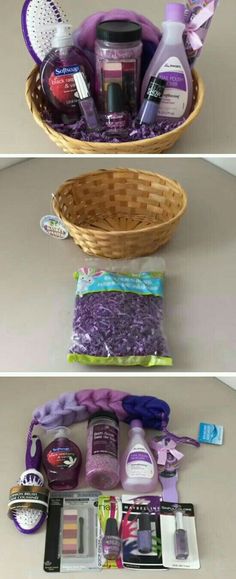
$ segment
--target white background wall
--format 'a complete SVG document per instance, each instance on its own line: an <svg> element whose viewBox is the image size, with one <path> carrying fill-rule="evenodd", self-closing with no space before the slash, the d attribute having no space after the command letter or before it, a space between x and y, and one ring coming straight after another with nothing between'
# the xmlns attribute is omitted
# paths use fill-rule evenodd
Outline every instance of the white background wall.
<svg viewBox="0 0 236 579"><path fill-rule="evenodd" d="M222 377L217 379L221 380L220 381L226 384L232 388L236 390L236 377Z"/></svg>
<svg viewBox="0 0 236 579"><path fill-rule="evenodd" d="M215 165L232 174L236 176L236 158L209 157L205 157L206 160ZM20 158L11 158L7 157L9 158L0 158L0 170L20 162L24 161L24 159Z"/></svg>
<svg viewBox="0 0 236 579"><path fill-rule="evenodd" d="M1 170L9 166L14 165L18 163L23 161L25 159L19 158L0 158L0 170Z"/></svg>
<svg viewBox="0 0 236 579"><path fill-rule="evenodd" d="M236 176L236 158L225 158L219 157L221 158L211 157L206 157L206 160L210 162L228 172L235 176Z"/></svg>

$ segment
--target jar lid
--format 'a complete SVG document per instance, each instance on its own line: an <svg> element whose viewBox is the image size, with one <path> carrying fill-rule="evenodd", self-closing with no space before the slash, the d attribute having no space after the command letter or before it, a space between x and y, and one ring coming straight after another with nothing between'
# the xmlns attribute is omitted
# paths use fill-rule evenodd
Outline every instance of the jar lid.
<svg viewBox="0 0 236 579"><path fill-rule="evenodd" d="M104 411L101 410L97 411L89 417L88 424L94 419L99 418L109 418L112 420L114 420L119 426L119 420L115 413L108 411Z"/></svg>
<svg viewBox="0 0 236 579"><path fill-rule="evenodd" d="M141 39L142 31L141 26L137 23L127 20L113 20L100 23L97 26L97 38L105 41L117 43L127 43L137 41Z"/></svg>

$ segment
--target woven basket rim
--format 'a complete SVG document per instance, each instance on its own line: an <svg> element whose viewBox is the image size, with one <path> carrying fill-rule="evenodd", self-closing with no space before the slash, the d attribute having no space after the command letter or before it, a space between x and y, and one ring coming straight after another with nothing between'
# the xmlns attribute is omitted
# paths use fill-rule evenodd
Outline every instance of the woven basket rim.
<svg viewBox="0 0 236 579"><path fill-rule="evenodd" d="M171 184L175 184L181 192L183 196L183 205L177 214L172 218L159 224L147 225L137 230L123 230L109 231L105 232L111 236L130 235L135 235L146 232L147 230L150 232L158 229L159 231L163 228L174 223L183 215L186 210L188 201L187 193L178 181L155 172L122 167L118 167L114 169L101 169L93 172L92 174L111 173L121 171L135 173L139 173L147 175L153 175L162 179L164 179ZM61 185L53 196L53 200L52 202L53 208L57 216L68 226L73 226L79 232L85 232L94 233L94 231L103 233L103 229L89 227L81 225L77 225L73 222L69 221L56 210L55 205L57 202L56 196L61 192L66 184L75 181L83 179L84 180L92 172L86 172L85 174L68 180Z"/></svg>
<svg viewBox="0 0 236 579"><path fill-rule="evenodd" d="M199 73L194 69L192 69L192 75L198 86L198 99L197 104L193 109L187 119L178 127L168 132L158 136L139 140L115 143L106 143L97 141L93 141L92 144L98 148L104 149L105 144L111 151L120 147L124 149L129 149L132 144L136 147L145 143L147 144L160 142L168 135L175 135L189 126L198 115L203 105L205 90L204 83ZM55 138L59 136L63 139L68 140L71 144L75 146L81 143L85 146L87 142L79 139L76 139L58 131L57 131L43 120L37 108L34 103L32 103L31 95L29 90L33 77L38 73L39 67L36 65L31 72L26 81L25 96L28 106L38 125L45 130L53 134Z"/></svg>

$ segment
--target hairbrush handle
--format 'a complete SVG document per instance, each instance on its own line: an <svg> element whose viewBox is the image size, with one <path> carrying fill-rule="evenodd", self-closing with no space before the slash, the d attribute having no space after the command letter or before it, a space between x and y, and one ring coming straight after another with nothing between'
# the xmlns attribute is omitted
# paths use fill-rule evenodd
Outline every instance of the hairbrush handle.
<svg viewBox="0 0 236 579"><path fill-rule="evenodd" d="M177 487L178 479L178 475L177 471L173 472L172 474L167 471L163 472L159 475L159 482L161 483L163 491L162 494L162 500L166 502L170 502L177 503L179 502L179 497Z"/></svg>
<svg viewBox="0 0 236 579"><path fill-rule="evenodd" d="M40 438L36 435L33 435L31 439L29 439L27 445L25 461L26 465L26 469L34 469L40 472L40 468L42 459L42 446Z"/></svg>

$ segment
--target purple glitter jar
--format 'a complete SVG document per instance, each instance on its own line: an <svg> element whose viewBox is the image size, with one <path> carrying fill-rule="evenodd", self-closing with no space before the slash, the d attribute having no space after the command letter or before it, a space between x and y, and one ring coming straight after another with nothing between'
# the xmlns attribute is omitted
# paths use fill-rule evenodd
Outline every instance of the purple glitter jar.
<svg viewBox="0 0 236 579"><path fill-rule="evenodd" d="M90 417L88 425L87 453L86 460L86 480L89 485L100 490L107 490L115 488L118 484L120 479L119 470L119 421L117 417L113 412L103 411L98 411Z"/></svg>
<svg viewBox="0 0 236 579"><path fill-rule="evenodd" d="M143 45L141 40L142 30L141 26L137 23L126 20L111 21L101 22L97 27L97 39L95 44L96 64L96 87L100 111L107 113L107 96L109 85L113 83L119 84L122 88L125 110L133 114L137 112L138 101L140 82L141 58Z"/></svg>

